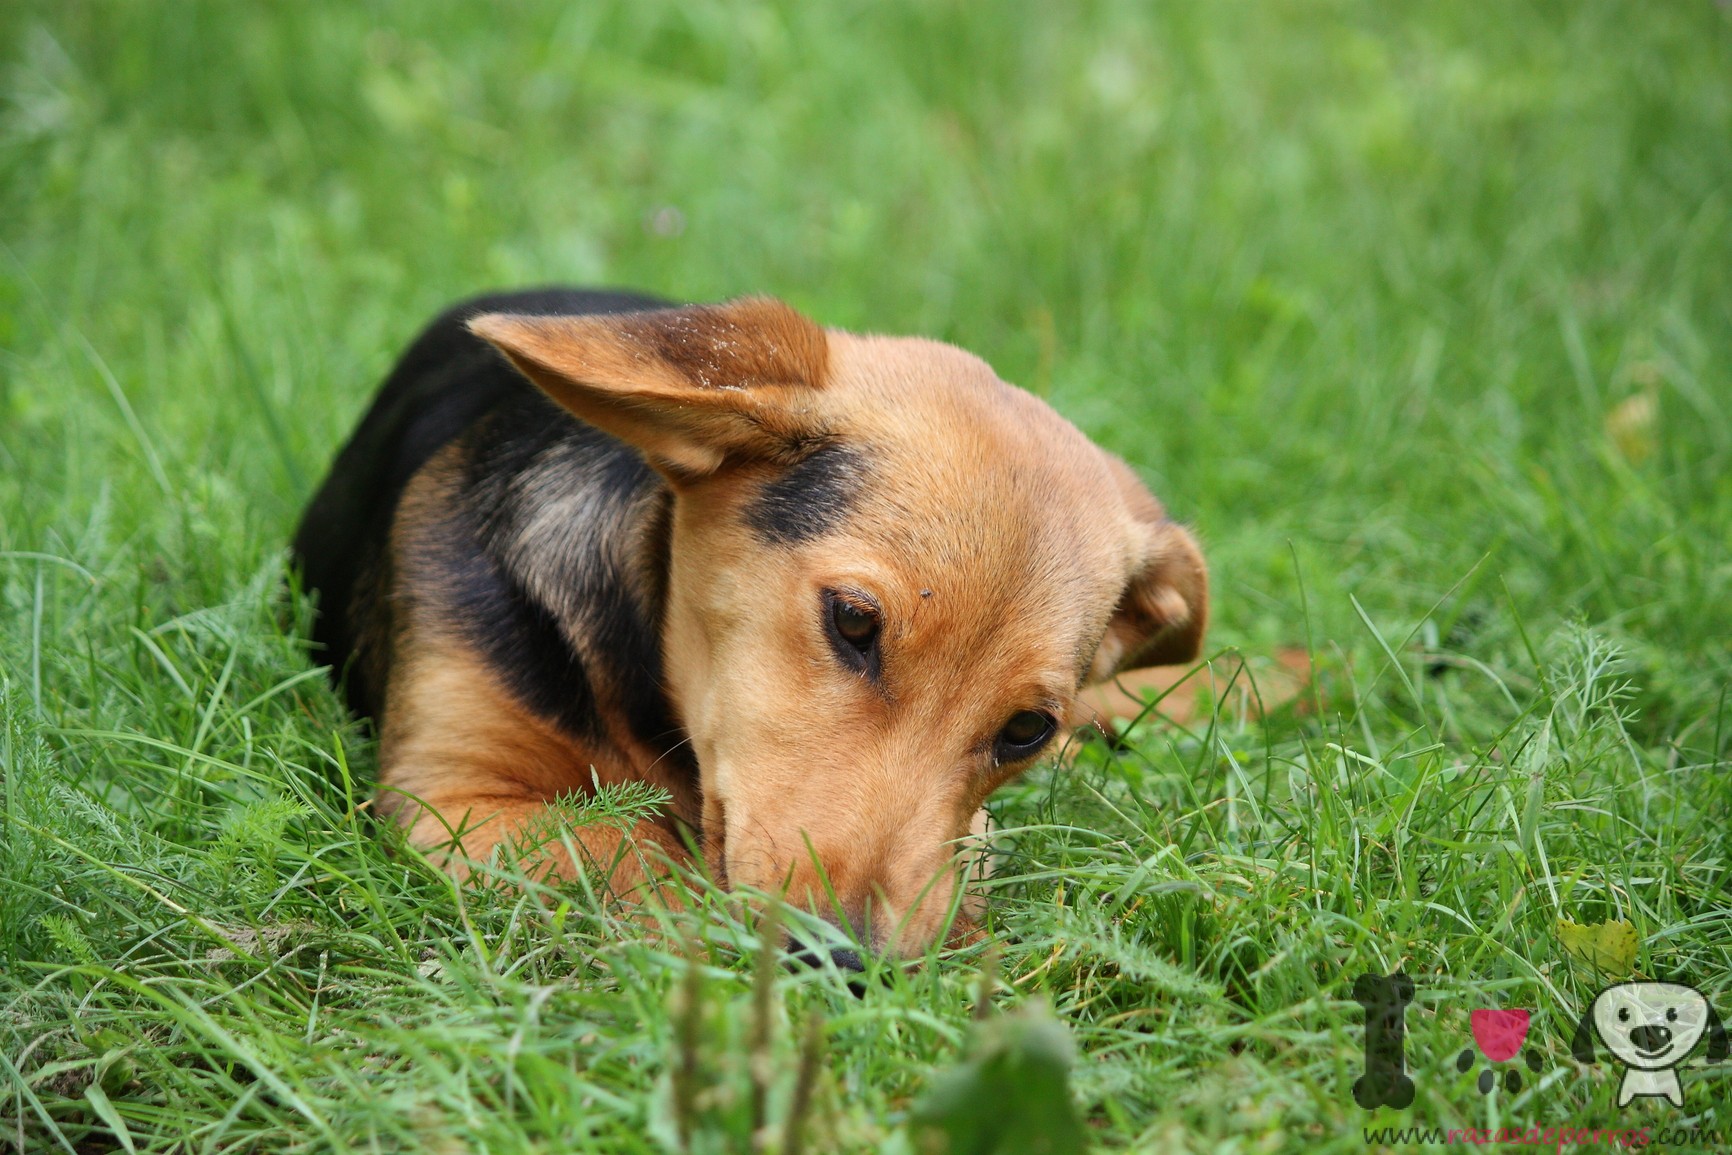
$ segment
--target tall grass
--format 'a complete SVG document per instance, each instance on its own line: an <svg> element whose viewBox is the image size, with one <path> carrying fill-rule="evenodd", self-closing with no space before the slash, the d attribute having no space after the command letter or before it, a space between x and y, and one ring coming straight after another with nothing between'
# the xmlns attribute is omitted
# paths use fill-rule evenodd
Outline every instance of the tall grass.
<svg viewBox="0 0 1732 1155"><path fill-rule="evenodd" d="M1731 1014L1727 758L1732 746L1732 148L1732 19L1721 5L917 4L135 5L20 1L0 10L0 1134L23 1150L779 1150L797 1117L807 1150L917 1150L945 1086L985 1087L1005 1039L1047 1039L1043 1004L1076 1047L1067 1090L1093 1144L1140 1151L1364 1150L1363 1123L1709 1126L1725 1131L1726 1068L1689 1070L1685 1106L1614 1107L1615 1070L1573 1063L1567 1038L1603 976L1561 948L1557 921L1633 923L1637 974L1691 980ZM1184 727L1143 722L1122 751L1085 743L1001 794L989 973L980 947L874 970L858 996L833 971L762 969L757 916L695 878L686 914L649 926L585 888L452 888L366 815L374 755L300 642L306 608L281 596L282 548L298 509L399 347L435 308L477 289L546 281L624 284L697 300L772 291L830 324L945 337L979 352L1131 461L1207 543L1217 589L1212 651L1308 645L1320 670L1314 692L1263 722L1227 711ZM1406 1020L1415 1105L1371 1115L1348 1092L1362 1062L1355 975L1401 968L1419 984ZM1474 1007L1532 1008L1542 1071L1485 1097L1455 1067Z"/></svg>

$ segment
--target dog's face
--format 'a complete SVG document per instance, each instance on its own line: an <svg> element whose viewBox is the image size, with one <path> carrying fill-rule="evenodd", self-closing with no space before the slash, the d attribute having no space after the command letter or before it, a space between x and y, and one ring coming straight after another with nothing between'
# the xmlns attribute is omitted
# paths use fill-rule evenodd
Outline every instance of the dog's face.
<svg viewBox="0 0 1732 1155"><path fill-rule="evenodd" d="M1692 1051L1710 1025L1711 1009L1704 996L1689 986L1655 982L1632 982L1613 986L1601 992L1589 1011L1598 1035L1615 1057L1627 1066L1645 1070L1661 1070L1677 1065Z"/></svg>
<svg viewBox="0 0 1732 1155"><path fill-rule="evenodd" d="M939 342L827 333L776 302L755 301L627 318L549 319L482 318L475 326L572 412L638 446L675 489L663 643L668 687L701 766L706 860L733 884L786 893L823 915L844 917L871 947L909 953L933 940L953 906L956 852L983 800L1057 742L1079 687L1133 661L1184 661L1195 655L1206 618L1206 573L1196 545L1129 473L1039 400L1001 382L981 360Z"/></svg>

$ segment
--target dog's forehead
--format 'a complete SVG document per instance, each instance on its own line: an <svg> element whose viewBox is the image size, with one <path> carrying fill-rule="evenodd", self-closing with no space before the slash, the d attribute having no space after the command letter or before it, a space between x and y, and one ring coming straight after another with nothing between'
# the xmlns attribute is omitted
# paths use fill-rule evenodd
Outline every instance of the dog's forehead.
<svg viewBox="0 0 1732 1155"><path fill-rule="evenodd" d="M1096 641L1144 547L1136 519L1107 456L1041 400L998 379L987 363L953 346L921 339L833 335L829 375L818 399L828 436L819 450L741 490L741 517L756 541L798 571L859 576L859 588L885 601L894 618L952 636L983 629L994 637L994 648L1028 655L1051 650L1042 663L1069 666Z"/></svg>
<svg viewBox="0 0 1732 1155"><path fill-rule="evenodd" d="M1127 533L1132 519L1106 455L1044 401L999 379L987 362L955 346L918 338L856 337L841 333L833 349L825 402L836 442L856 466L864 501L928 523L964 522L998 536L1049 537L1071 550L1086 546L1078 537L1120 544L1113 537Z"/></svg>
<svg viewBox="0 0 1732 1155"><path fill-rule="evenodd" d="M1092 446L1072 425L1038 397L1001 380L989 364L966 350L935 340L834 334L824 395L841 425L841 435L859 434L877 440L922 445L944 438L957 444L1029 455L1045 453L1056 461L1067 455L1087 463Z"/></svg>

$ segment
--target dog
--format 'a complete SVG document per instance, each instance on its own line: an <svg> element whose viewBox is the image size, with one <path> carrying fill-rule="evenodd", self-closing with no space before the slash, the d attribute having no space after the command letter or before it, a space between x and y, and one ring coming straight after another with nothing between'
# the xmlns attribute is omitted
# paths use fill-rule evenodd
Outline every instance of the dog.
<svg viewBox="0 0 1732 1155"><path fill-rule="evenodd" d="M307 509L292 546L304 589L317 595L314 636L355 711L374 720L379 733L379 811L460 876L502 844L542 843L537 867L552 878L595 867L619 890L654 872L641 852L704 865L722 884L784 894L879 953L916 954L938 937L960 906L956 856L987 796L1050 749L1084 688L1128 666L1190 662L1198 654L1208 615L1208 572L1196 541L1120 462L1031 394L1001 382L984 361L946 343L827 330L774 298L685 306L634 293L547 289L480 297L445 311L407 348ZM665 813L626 832L594 825L548 840L549 802L636 780L667 792Z"/></svg>
<svg viewBox="0 0 1732 1155"><path fill-rule="evenodd" d="M1656 982L1625 982L1601 990L1584 1014L1572 1042L1572 1055L1580 1062L1592 1064L1595 1060L1593 1037L1596 1032L1612 1055L1626 1068L1619 1087L1617 1104L1621 1109L1638 1096L1663 1096L1678 1108L1684 1105L1681 1084L1676 1070L1706 1033L1709 1042L1704 1056L1712 1063L1725 1059L1729 1052L1728 1033L1704 994L1686 985Z"/></svg>

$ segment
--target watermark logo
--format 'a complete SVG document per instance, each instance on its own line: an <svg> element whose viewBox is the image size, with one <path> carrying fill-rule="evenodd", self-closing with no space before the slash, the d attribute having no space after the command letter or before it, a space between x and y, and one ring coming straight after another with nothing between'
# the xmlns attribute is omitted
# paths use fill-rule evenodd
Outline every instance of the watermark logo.
<svg viewBox="0 0 1732 1155"><path fill-rule="evenodd" d="M1706 1039L1705 1061L1718 1063L1732 1055L1732 1039L1706 997L1693 987L1675 983L1632 981L1609 986L1598 993L1581 1020L1571 1044L1571 1055L1586 1065L1597 1061L1596 1036L1613 1061L1625 1067L1616 1102L1621 1109L1638 1097L1663 1097L1678 1108L1683 1106L1683 1091L1678 1069ZM1367 1111L1386 1106L1401 1109L1412 1104L1415 1089L1405 1065L1405 1011L1415 992L1413 980L1400 971L1387 976L1364 973L1354 983L1353 997L1364 1009L1365 1070L1352 1086L1354 1100ZM1500 1081L1495 1066L1522 1056L1530 1072L1539 1073L1543 1059L1534 1047L1525 1048L1533 1013L1524 1009L1474 1009L1469 1015L1474 1044L1489 1063L1477 1080L1478 1091L1488 1095ZM1520 1091L1524 1081L1513 1065L1503 1071L1501 1083L1511 1095ZM1463 1075L1476 1064L1474 1047L1460 1052L1455 1065Z"/></svg>
<svg viewBox="0 0 1732 1155"><path fill-rule="evenodd" d="M1405 1071L1405 1008L1414 995L1414 984L1408 976L1399 971L1386 977L1368 973L1360 975L1354 984L1354 998L1365 1010L1365 1073L1353 1084L1355 1102L1369 1111L1386 1105L1399 1109L1410 1105L1414 1096L1414 1084Z"/></svg>
<svg viewBox="0 0 1732 1155"><path fill-rule="evenodd" d="M1622 1108L1638 1097L1664 1097L1676 1107L1683 1106L1683 1090L1677 1069L1706 1035L1708 1043L1704 1058L1713 1063L1729 1057L1727 1030L1703 994L1692 987L1674 983L1626 982L1603 989L1586 1011L1572 1041L1572 1054L1580 1063L1596 1062L1595 1035L1615 1060L1626 1068L1618 1090L1617 1105Z"/></svg>
<svg viewBox="0 0 1732 1155"><path fill-rule="evenodd" d="M1685 984L1630 981L1605 987L1592 1000L1574 1035L1570 1052L1581 1064L1597 1062L1596 1040L1624 1070L1615 1100L1619 1109L1642 1097L1664 1098L1675 1107L1683 1107L1684 1093L1679 1068L1706 1041L1702 1056L1710 1064L1732 1057L1732 1039L1703 993ZM1400 971L1390 975L1361 974L1354 983L1353 997L1365 1010L1365 1071L1352 1086L1354 1100L1368 1111L1381 1107L1406 1108L1414 1102L1415 1086L1405 1066L1405 1010L1416 992L1413 980ZM1467 1129L1412 1125L1363 1129L1367 1144L1506 1144L1540 1146L1561 1152L1565 1146L1645 1147L1653 1144L1728 1149L1721 1133L1697 1129L1637 1127L1623 1131L1569 1126L1540 1126ZM1511 1061L1519 1057L1536 1076L1544 1065L1537 1047L1528 1045L1533 1012L1523 1009L1480 1009L1469 1012L1474 1045L1460 1051L1455 1066L1464 1075L1477 1064L1476 1051L1489 1063L1476 1080L1479 1092L1487 1095L1500 1084L1513 1096L1524 1086L1521 1072Z"/></svg>
<svg viewBox="0 0 1732 1155"><path fill-rule="evenodd" d="M1512 1059L1521 1051L1527 1036L1531 1020L1531 1012L1527 1010L1478 1009L1470 1012L1470 1023L1474 1041L1480 1052L1494 1065ZM1492 1066L1481 1071L1476 1084L1481 1094L1489 1094L1498 1080ZM1520 1071L1512 1067L1504 1070L1503 1081L1506 1091L1515 1095L1522 1087ZM1463 1049L1457 1060L1457 1070L1464 1074L1475 1064L1474 1048ZM1537 1050L1530 1048L1526 1052L1525 1061L1530 1071L1536 1074L1542 1069L1542 1058Z"/></svg>

